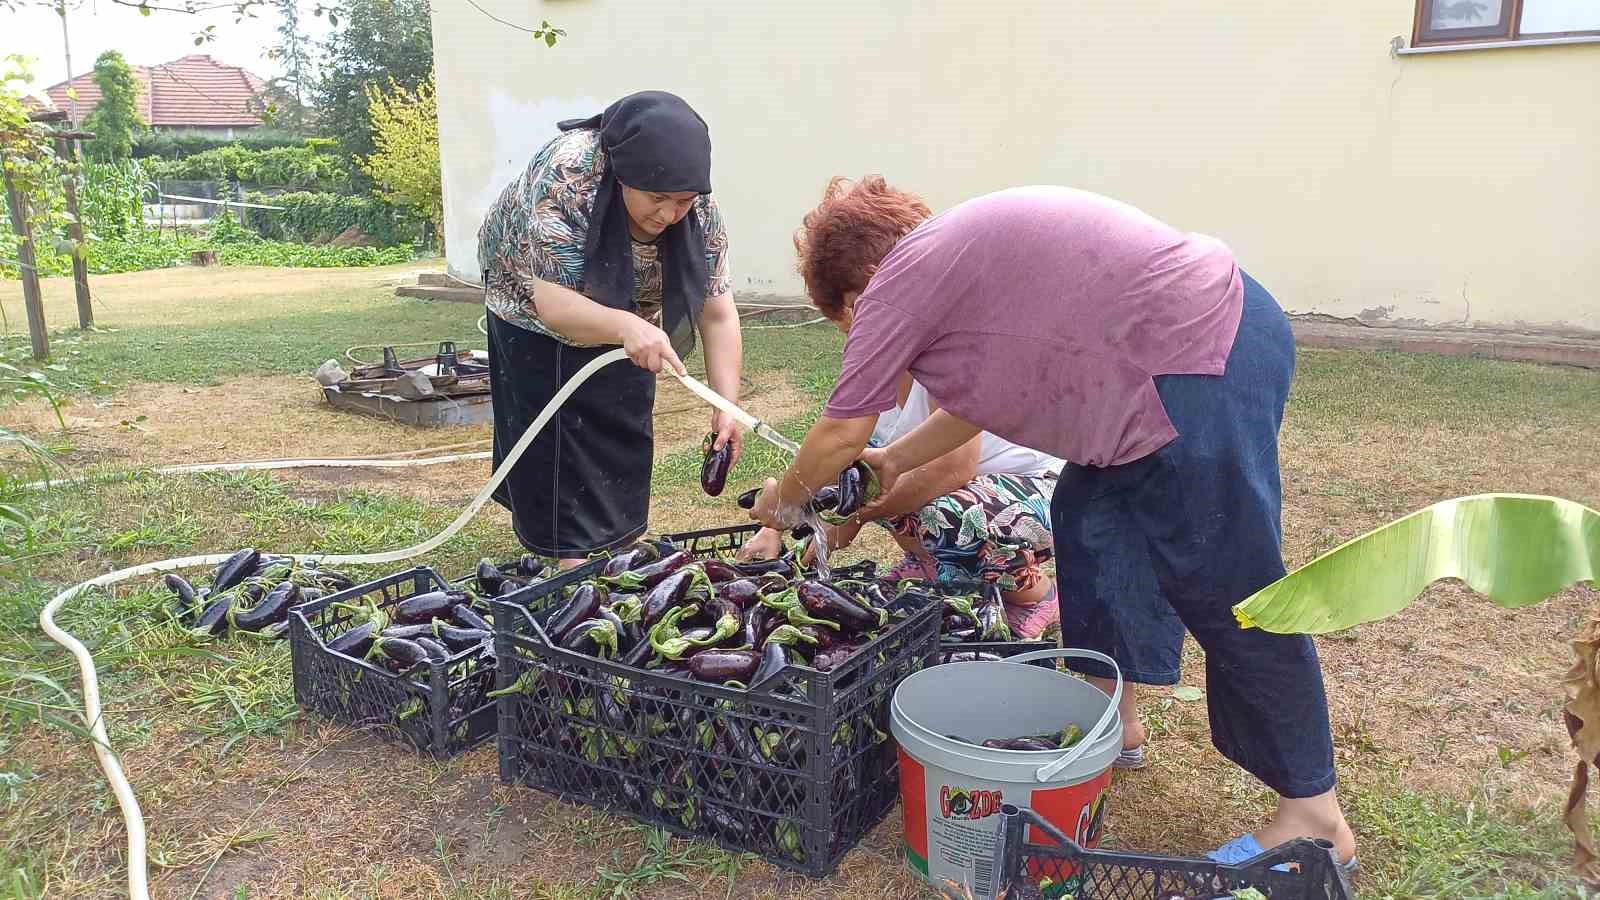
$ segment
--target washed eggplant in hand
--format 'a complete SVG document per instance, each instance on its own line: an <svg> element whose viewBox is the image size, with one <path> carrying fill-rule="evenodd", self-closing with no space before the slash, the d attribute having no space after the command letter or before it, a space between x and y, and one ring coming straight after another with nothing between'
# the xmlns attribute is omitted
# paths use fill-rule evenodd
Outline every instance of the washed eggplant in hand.
<svg viewBox="0 0 1600 900"><path fill-rule="evenodd" d="M703 460L700 478L702 490L708 495L714 497L719 496L723 491L728 473L733 461L734 444L731 440L725 441L720 449L715 447L716 433L707 434L703 444Z"/></svg>
<svg viewBox="0 0 1600 900"><path fill-rule="evenodd" d="M705 681L720 683L731 681L747 682L761 663L761 655L753 650L727 650L707 649L696 653L688 659L689 668L696 678Z"/></svg>
<svg viewBox="0 0 1600 900"><path fill-rule="evenodd" d="M851 517L864 506L876 499L879 489L877 476L865 463L858 460L841 472L838 482L838 501L831 513L842 519Z"/></svg>
<svg viewBox="0 0 1600 900"><path fill-rule="evenodd" d="M247 577L253 574L260 557L260 552L253 548L246 548L238 551L223 562L212 572L212 589L220 593L240 583Z"/></svg>

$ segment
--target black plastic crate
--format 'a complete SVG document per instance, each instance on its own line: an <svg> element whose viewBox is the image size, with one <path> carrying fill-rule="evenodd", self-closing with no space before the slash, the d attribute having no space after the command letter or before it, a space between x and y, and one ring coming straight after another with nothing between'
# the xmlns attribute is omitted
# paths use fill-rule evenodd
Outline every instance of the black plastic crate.
<svg viewBox="0 0 1600 900"><path fill-rule="evenodd" d="M660 535L659 540L690 551L701 557L731 558L739 548L759 531L761 526L754 524L747 524ZM849 565L831 568L831 576L836 579L846 578L871 579L876 578L878 565L875 560L863 560Z"/></svg>
<svg viewBox="0 0 1600 900"><path fill-rule="evenodd" d="M1355 894L1331 854L1331 843L1302 838L1282 845L1242 864L1230 865L1201 860L1083 849L1032 811L1007 804L1001 811L992 871L1002 873L1007 900L1189 900L1232 900L1235 891L1251 887L1272 900L1353 900ZM1053 840L1053 844L1030 842L1029 837Z"/></svg>
<svg viewBox="0 0 1600 900"><path fill-rule="evenodd" d="M380 609L390 609L408 596L450 587L429 567L417 567L295 607L289 615L295 699L301 707L336 721L375 730L383 736L408 743L417 749L441 758L465 751L494 736L496 724L494 701L485 696L494 684L494 661L483 646L456 652L445 661L423 663L402 674L328 650L325 643L352 628L352 613L334 607L335 603L360 604L371 598Z"/></svg>
<svg viewBox="0 0 1600 900"><path fill-rule="evenodd" d="M888 733L889 702L899 681L924 667L937 646L938 602L933 596L911 592L895 599L889 609L907 614L839 667L826 673L795 665L744 691L577 654L551 645L541 624L565 589L589 576L598 564L590 564L494 603L499 686L521 688L500 697L498 741L501 777L690 836L712 840L730 849L756 853L779 865L819 878L832 872L846 852L893 808L898 798L898 757Z"/></svg>

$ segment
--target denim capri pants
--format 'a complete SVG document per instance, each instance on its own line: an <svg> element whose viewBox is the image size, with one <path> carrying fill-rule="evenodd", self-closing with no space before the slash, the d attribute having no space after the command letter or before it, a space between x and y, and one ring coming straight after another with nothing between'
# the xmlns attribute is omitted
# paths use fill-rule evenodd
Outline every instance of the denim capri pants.
<svg viewBox="0 0 1600 900"><path fill-rule="evenodd" d="M1271 295L1246 274L1240 327L1222 375L1162 375L1153 380L1178 437L1154 454L1128 464L1099 468L1068 464L1059 479L1051 504L1063 646L1099 650L1115 659L1129 682L1177 684L1184 631L1191 632L1205 653L1208 710L1214 746L1285 798L1311 797L1332 789L1336 782L1322 673L1314 643L1307 635L1277 635L1238 626L1230 607L1286 574L1281 553L1281 495L1277 437L1294 370L1294 345L1287 319ZM1074 660L1073 669L1108 678L1108 668Z"/></svg>

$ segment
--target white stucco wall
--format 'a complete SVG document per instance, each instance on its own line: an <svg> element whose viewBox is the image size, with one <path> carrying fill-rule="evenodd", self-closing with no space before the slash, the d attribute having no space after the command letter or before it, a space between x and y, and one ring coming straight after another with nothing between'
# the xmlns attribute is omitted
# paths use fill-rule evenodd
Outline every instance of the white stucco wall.
<svg viewBox="0 0 1600 900"><path fill-rule="evenodd" d="M1600 330L1600 44L1393 57L1388 42L1411 29L1412 5L1404 0L1353 0L1324 4L1158 4L1021 0L995 5L817 0L803 4L618 0L478 0L495 16L531 26L546 18L570 33L553 50L490 19L461 0L433 0L449 266L459 276L476 278L475 236L483 211L564 117L592 114L628 91L665 88L686 97L712 125L716 192L729 223L737 291L798 295L790 234L829 176L876 172L925 195L936 210L985 191L1029 183L1064 183L1116 196L1177 225L1222 237L1288 309L1373 321Z"/></svg>

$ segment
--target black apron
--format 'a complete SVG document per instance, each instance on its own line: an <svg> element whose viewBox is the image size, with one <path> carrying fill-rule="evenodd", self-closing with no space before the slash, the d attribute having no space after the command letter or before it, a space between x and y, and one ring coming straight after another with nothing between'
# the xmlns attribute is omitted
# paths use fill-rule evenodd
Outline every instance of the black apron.
<svg viewBox="0 0 1600 900"><path fill-rule="evenodd" d="M492 496L512 513L514 531L523 547L541 555L572 558L628 546L646 530L653 456L653 406L657 376L625 359L599 369L569 397L533 441ZM583 366L614 347L578 348L504 321L488 311L489 366L494 417L493 462L496 468L557 391Z"/></svg>

